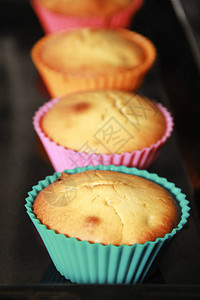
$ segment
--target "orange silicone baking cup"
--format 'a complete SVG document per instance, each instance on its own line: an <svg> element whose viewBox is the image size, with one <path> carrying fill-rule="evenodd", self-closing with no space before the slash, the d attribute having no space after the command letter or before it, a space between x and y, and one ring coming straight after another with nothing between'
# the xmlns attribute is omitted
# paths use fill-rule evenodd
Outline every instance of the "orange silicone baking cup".
<svg viewBox="0 0 200 300"><path fill-rule="evenodd" d="M103 74L96 74L94 73L90 76L78 73L76 74L68 72L62 72L52 68L46 64L42 59L40 54L42 47L48 42L49 37L53 34L47 35L42 38L33 46L31 54L32 59L44 82L50 94L53 98L74 92L80 91L101 89L111 89L129 91L134 91L138 89L142 83L144 77L147 72L151 67L155 60L156 56L156 50L152 42L142 35L132 31L124 29L116 29L115 31L120 33L126 38L132 41L139 46L142 50L144 55L144 59L142 63L135 67L122 70L117 70L111 73L111 72ZM60 33L55 33L52 35L56 35Z"/></svg>

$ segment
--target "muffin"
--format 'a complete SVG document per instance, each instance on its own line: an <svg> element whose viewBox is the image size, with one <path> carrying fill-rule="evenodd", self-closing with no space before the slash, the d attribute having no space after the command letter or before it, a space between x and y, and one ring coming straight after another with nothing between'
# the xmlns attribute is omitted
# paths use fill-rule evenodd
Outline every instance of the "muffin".
<svg viewBox="0 0 200 300"><path fill-rule="evenodd" d="M64 173L53 183L38 193L33 205L33 212L39 220L49 228L68 237L74 237L80 240L85 240L94 243L121 245L123 244L130 245L137 243L143 244L147 241L153 241L159 237L163 237L177 226L179 220L177 206L174 200L169 193L158 185L146 179L134 175L111 171L95 170L91 170L71 175Z"/></svg>
<svg viewBox="0 0 200 300"><path fill-rule="evenodd" d="M156 51L152 43L143 36L131 31L121 29L111 30L88 28L75 29L49 35L47 35L39 40L32 49L32 58L34 63L41 75L48 89L51 96L55 97L76 91L92 90L97 89L105 89L134 90L138 88L141 84L144 76L153 64L156 55Z"/></svg>
<svg viewBox="0 0 200 300"><path fill-rule="evenodd" d="M63 174L57 173L40 182L28 195L26 207L28 213L40 234L58 271L73 282L82 283L131 283L142 282L161 248L179 231L186 222L189 215L188 202L178 188L165 179L149 173L132 168L109 166L99 166L95 167L79 168L72 170L66 170Z"/></svg>
<svg viewBox="0 0 200 300"><path fill-rule="evenodd" d="M84 16L88 17L97 16L107 16L113 13L125 8L130 5L131 1L132 0L100 0L102 1L96 0L43 0L39 0L40 3L47 9L54 12L55 13L72 16L80 16L78 17Z"/></svg>
<svg viewBox="0 0 200 300"><path fill-rule="evenodd" d="M46 33L50 33L59 31L65 29L79 27L102 27L107 28L124 27L128 27L133 16L139 9L143 5L143 0L73 0L32 0L31 2L32 6L36 13Z"/></svg>
<svg viewBox="0 0 200 300"><path fill-rule="evenodd" d="M143 168L148 167L155 159L161 146L169 136L172 130L172 120L169 113L159 104L144 97L139 95L121 91L108 90L106 91L95 91L72 94L55 99L47 103L39 109L34 118L34 126L43 144L56 171L62 171L67 168L73 168L77 166L95 165L102 164L106 165L110 164L132 166Z"/></svg>

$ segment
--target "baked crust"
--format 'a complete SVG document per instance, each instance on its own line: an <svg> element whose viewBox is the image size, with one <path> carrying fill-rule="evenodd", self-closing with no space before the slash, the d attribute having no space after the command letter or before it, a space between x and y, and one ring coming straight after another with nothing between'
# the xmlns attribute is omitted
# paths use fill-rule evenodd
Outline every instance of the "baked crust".
<svg viewBox="0 0 200 300"><path fill-rule="evenodd" d="M60 98L58 102L45 114L41 121L41 127L45 134L52 140L58 144L70 149L87 153L103 153L107 154L114 153L132 152L138 150L148 147L158 142L164 134L166 129L166 124L165 117L154 102L139 95L120 91L96 91L77 94L73 94ZM83 146L87 144L87 147Z"/></svg>
<svg viewBox="0 0 200 300"><path fill-rule="evenodd" d="M110 244L119 245L124 244L131 245L135 243L144 243L147 241L154 241L157 237L162 237L167 233L171 232L173 228L177 226L179 217L179 212L177 204L170 194L160 186L149 180L134 175L124 174L119 172L109 171L92 170L70 175L63 173L61 177L38 193L33 205L33 210L37 218L50 229L54 230L58 233L64 234L68 237L74 237L78 239L105 244Z"/></svg>
<svg viewBox="0 0 200 300"><path fill-rule="evenodd" d="M39 56L43 63L48 67L64 74L74 74L79 75L84 74L84 76L92 74L99 74L112 73L118 71L118 72L136 67L143 63L144 59L144 51L137 43L137 38L135 42L128 39L119 31L89 28L84 28L82 29L75 29L50 35L46 38L44 44L40 47Z"/></svg>
<svg viewBox="0 0 200 300"><path fill-rule="evenodd" d="M74 92L98 89L103 90L110 89L132 91L138 89L142 82L145 75L151 67L155 60L156 56L156 50L153 44L146 38L138 33L123 29L107 30L100 28L93 29L74 29L47 35L42 38L36 43L32 49L31 54L32 59L35 65L43 79L52 97L56 97ZM72 34L72 32L77 35L84 31L88 37L88 31L92 37L95 31L98 37L102 34L108 36L111 32L117 40L119 38L128 44L128 50L126 46L123 52L118 43L114 43L108 39L108 45L104 36L98 44L92 43L90 38L91 48L87 43L78 48L70 44L64 49L71 49L71 54L60 61L59 54L55 51L50 51L51 54L46 61L43 50L48 48L51 42L55 39L63 35L67 37L68 33ZM128 62L131 55L134 62L133 66L128 66ZM137 54L139 54L139 63L135 65ZM101 48L101 41L106 47ZM115 49L115 53L111 53L111 49ZM82 48L85 54L80 54ZM138 48L139 52L134 50ZM102 62L102 65L97 62ZM51 50L53 49L53 42ZM125 65L123 62L125 59Z"/></svg>
<svg viewBox="0 0 200 300"><path fill-rule="evenodd" d="M131 0L39 0L40 3L46 8L51 11L55 13L58 13L63 15L72 16L82 17L107 16L116 12L129 6L132 2Z"/></svg>

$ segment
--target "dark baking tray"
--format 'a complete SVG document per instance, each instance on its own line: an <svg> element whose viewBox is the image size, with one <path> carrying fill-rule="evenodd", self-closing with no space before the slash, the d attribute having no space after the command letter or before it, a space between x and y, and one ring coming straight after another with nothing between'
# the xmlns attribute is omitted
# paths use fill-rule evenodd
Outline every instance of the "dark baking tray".
<svg viewBox="0 0 200 300"><path fill-rule="evenodd" d="M2 1L0 5L0 28L1 32L0 47L1 51L0 62L0 118L1 122L0 133L1 184L0 235L0 298L5 299L17 298L22 299L116 299L128 298L141 299L198 299L200 295L200 255L199 216L197 203L180 152L180 136L184 135L181 130L185 125L185 141L189 141L188 137L191 133L194 141L199 137L198 121L200 106L196 99L200 95L197 83L199 79L198 69L189 43L169 1L147 0L130 27L148 37L156 44L158 52L158 59L146 78L139 92L162 103L169 108L175 118L175 131L162 150L157 160L149 170L158 174L175 183L186 194L191 206L191 216L188 223L176 237L162 258L159 259L158 265L151 270L144 283L140 285L126 285L96 286L72 284L61 276L55 269L40 238L31 222L26 214L24 206L27 193L39 180L54 172L33 129L32 122L32 117L37 108L45 102L49 97L37 72L30 59L30 47L44 34L27 0L19 1ZM187 102L188 94L192 95L189 106ZM189 123L190 111L192 116Z"/></svg>

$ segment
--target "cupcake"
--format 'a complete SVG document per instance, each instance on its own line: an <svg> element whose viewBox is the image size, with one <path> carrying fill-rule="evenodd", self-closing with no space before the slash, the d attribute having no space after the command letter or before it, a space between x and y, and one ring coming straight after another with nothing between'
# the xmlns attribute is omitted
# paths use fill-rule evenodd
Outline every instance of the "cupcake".
<svg viewBox="0 0 200 300"><path fill-rule="evenodd" d="M75 29L49 35L47 35L39 40L32 49L32 58L35 65L42 77L52 97L60 96L72 92L88 90L101 89L136 90L141 84L144 76L150 68L155 60L156 52L152 43L147 39L141 35L131 31L123 29L111 30L88 28Z"/></svg>
<svg viewBox="0 0 200 300"><path fill-rule="evenodd" d="M107 165L111 164L118 165L134 166L140 168L146 168L150 166L156 158L161 147L170 135L173 125L172 118L166 109L161 105L144 97L139 95L121 91L108 90L106 91L93 91L73 94L54 99L42 106L36 113L34 119L34 127L43 144L56 171L62 171L65 169L72 169L75 167L83 167L87 165L96 165L100 164Z"/></svg>
<svg viewBox="0 0 200 300"><path fill-rule="evenodd" d="M146 171L140 171L134 168L130 168L110 166L99 166L95 167L79 168L72 170L66 170L63 174L58 173L48 177L33 188L26 200L27 211L38 231L58 271L73 282L90 284L91 283L133 283L142 282L160 250L184 225L189 215L188 202L178 188L166 180Z"/></svg>
<svg viewBox="0 0 200 300"><path fill-rule="evenodd" d="M143 3L143 0L73 0L32 0L31 2L32 6L38 17L46 33L51 33L66 29L80 27L101 27L105 28L128 27L135 13L139 10Z"/></svg>

